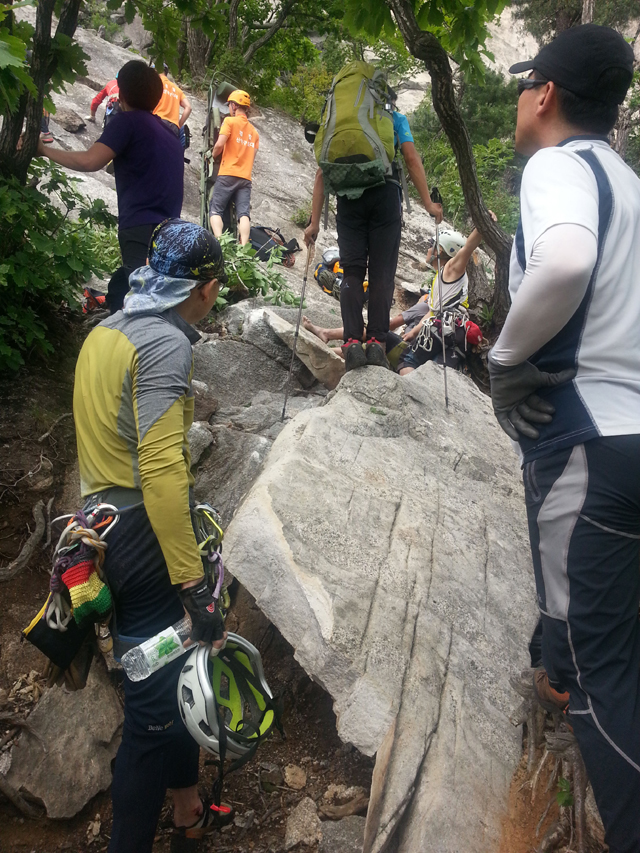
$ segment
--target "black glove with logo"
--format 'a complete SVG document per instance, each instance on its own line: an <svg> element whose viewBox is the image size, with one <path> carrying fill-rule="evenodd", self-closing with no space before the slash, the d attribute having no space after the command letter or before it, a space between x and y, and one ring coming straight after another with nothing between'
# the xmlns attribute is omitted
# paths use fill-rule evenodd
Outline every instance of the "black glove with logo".
<svg viewBox="0 0 640 853"><path fill-rule="evenodd" d="M537 396L534 392L543 387L553 387L572 380L576 374L576 370L568 369L555 373L542 372L530 362L526 361L514 366L505 366L493 361L491 352L488 353L488 365L491 383L491 396L495 415L501 427L513 440L518 441L522 435L535 440L539 437L539 432L532 424L549 424L555 411L553 405Z"/></svg>
<svg viewBox="0 0 640 853"><path fill-rule="evenodd" d="M209 588L205 577L197 585L178 591L183 605L192 620L192 627L190 636L193 641L201 641L208 644L223 639L224 631L223 619Z"/></svg>

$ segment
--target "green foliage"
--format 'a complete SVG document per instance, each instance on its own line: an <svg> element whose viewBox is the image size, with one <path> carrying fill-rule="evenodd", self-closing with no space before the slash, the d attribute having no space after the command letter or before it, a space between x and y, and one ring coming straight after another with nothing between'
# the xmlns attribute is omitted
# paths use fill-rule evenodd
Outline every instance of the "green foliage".
<svg viewBox="0 0 640 853"><path fill-rule="evenodd" d="M235 291L252 297L261 296L268 302L278 305L299 306L299 299L290 290L284 277L277 267L282 265L282 257L280 248L274 249L265 263L256 257L256 251L248 244L241 246L230 232L223 232L220 242L225 262L225 271L229 278L227 286L223 288L213 309L220 310L227 305Z"/></svg>
<svg viewBox="0 0 640 853"><path fill-rule="evenodd" d="M85 0L85 26L97 31L101 25L105 27L105 39L111 42L113 38L122 28L112 20L110 16L109 11L105 3L98 0Z"/></svg>
<svg viewBox="0 0 640 853"><path fill-rule="evenodd" d="M570 780L560 777L558 781L558 790L556 794L556 801L560 807L571 807L574 803L574 798L572 793Z"/></svg>
<svg viewBox="0 0 640 853"><path fill-rule="evenodd" d="M113 230L115 219L107 210L102 199L89 203L76 189L75 182L56 166L45 166L39 161L33 161L30 173L30 185L23 186L14 178L0 180L0 208L4 212L0 221L0 244L4 248L0 267L0 371L18 369L28 352L50 353L52 348L48 338L48 316L62 304L77 305L82 283L87 280L92 272L101 273L114 268L106 264L111 258L95 250L96 234L104 244L107 240L106 233Z"/></svg>
<svg viewBox="0 0 640 853"><path fill-rule="evenodd" d="M314 64L298 66L295 73L283 77L281 85L274 88L269 99L272 104L281 108L302 122L319 121L326 97L332 82L332 75L317 59Z"/></svg>
<svg viewBox="0 0 640 853"><path fill-rule="evenodd" d="M27 39L33 31L33 27L21 25L10 27L2 26L11 11L24 6L34 5L30 2L17 3L12 6L0 4L0 115L6 115L14 112L17 107L19 98L25 89L35 95L36 91L34 83L28 73L26 62Z"/></svg>
<svg viewBox="0 0 640 853"><path fill-rule="evenodd" d="M420 27L436 36L442 46L459 64L463 72L475 79L481 79L484 74L483 55L492 60L494 58L485 45L488 35L487 24L497 16L507 4L507 0L477 0L472 4L467 4L466 0L416 0L413 4L417 22ZM388 4L383 0L345 0L345 25L354 33L364 32L376 38L383 34L390 36L395 33L395 25Z"/></svg>
<svg viewBox="0 0 640 853"><path fill-rule="evenodd" d="M479 185L488 208L494 211L500 224L507 232L514 233L517 225L519 205L517 196L512 193L511 188L519 168L514 164L514 144L512 140L491 139L486 145L473 145ZM425 146L416 139L416 145L422 156L430 185L437 185L443 198L445 218L457 228L464 230L471 225L466 207L456 161L448 141L437 137Z"/></svg>
<svg viewBox="0 0 640 853"><path fill-rule="evenodd" d="M485 331L489 330L492 326L494 314L494 307L484 304L482 304L478 315L481 325Z"/></svg>
<svg viewBox="0 0 640 853"><path fill-rule="evenodd" d="M310 220L311 214L311 199L295 211L291 217L291 221L300 228L305 228Z"/></svg>
<svg viewBox="0 0 640 853"><path fill-rule="evenodd" d="M516 18L522 21L526 29L541 43L549 42L561 31L581 23L582 9L582 0L513 0L512 4ZM631 20L638 17L638 0L598 0L594 8L594 23L619 28L623 27Z"/></svg>

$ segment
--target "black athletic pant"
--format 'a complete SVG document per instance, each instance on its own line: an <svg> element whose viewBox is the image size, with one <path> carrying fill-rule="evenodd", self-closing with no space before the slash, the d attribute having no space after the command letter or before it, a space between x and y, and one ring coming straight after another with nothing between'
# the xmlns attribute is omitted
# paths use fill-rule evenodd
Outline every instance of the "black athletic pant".
<svg viewBox="0 0 640 853"><path fill-rule="evenodd" d="M359 199L351 199L341 196L337 196L337 229L341 263L344 271L340 300L345 342L350 339L361 340L364 332L364 322L362 314L364 299L363 283L368 269L368 310L367 339L374 338L383 343L389 330L389 323L401 234L401 189L394 183L388 182L383 186L367 189Z"/></svg>
<svg viewBox="0 0 640 853"><path fill-rule="evenodd" d="M640 849L640 628L638 614L640 598L640 435L598 438L526 463L523 471L531 545L542 624L542 659L553 688L570 693L569 713L605 828L610 853L638 853Z"/></svg>
<svg viewBox="0 0 640 853"><path fill-rule="evenodd" d="M127 229L118 230L118 240L120 245L122 258L122 265L112 276L108 284L107 301L111 315L123 307L124 298L129 290L129 276L132 271L146 264L151 235L159 223L152 223L137 226Z"/></svg>
<svg viewBox="0 0 640 853"><path fill-rule="evenodd" d="M116 758L112 788L113 822L109 853L151 853L157 825L167 788L188 788L198 783L199 747L182 722L177 701L177 681L187 659L184 655L142 680L134 683L124 676L124 723L122 740ZM165 560L144 508L124 512L107 538L108 546L103 567L114 600L119 637L140 641L155 635L184 616L184 610L175 587L171 584Z"/></svg>

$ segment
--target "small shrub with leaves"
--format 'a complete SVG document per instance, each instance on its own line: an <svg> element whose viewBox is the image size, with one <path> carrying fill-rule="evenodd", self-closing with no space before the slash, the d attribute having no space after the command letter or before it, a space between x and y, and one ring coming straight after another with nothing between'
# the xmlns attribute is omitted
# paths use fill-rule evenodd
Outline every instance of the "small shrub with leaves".
<svg viewBox="0 0 640 853"><path fill-rule="evenodd" d="M291 222L301 228L305 228L310 220L311 214L311 206L312 208L311 199L308 202L304 203L298 208L294 212L291 217Z"/></svg>
<svg viewBox="0 0 640 853"><path fill-rule="evenodd" d="M0 245L3 249L0 264L0 371L15 370L22 365L26 354L35 351L45 354L53 352L49 334L48 320L61 305L78 305L82 285L93 272L100 274L113 270L120 262L114 251L115 218L108 210L102 200L88 201L77 189L76 182L55 166L36 160L31 165L28 185L22 186L16 178L0 179Z"/></svg>
<svg viewBox="0 0 640 853"><path fill-rule="evenodd" d="M240 245L232 234L224 231L219 239L225 262L225 271L230 279L227 284L220 292L213 310L221 310L228 304L240 298L262 296L268 302L278 305L299 306L300 300L289 288L286 280L278 268L282 263L282 251L278 248L274 249L266 262L259 260L250 244Z"/></svg>

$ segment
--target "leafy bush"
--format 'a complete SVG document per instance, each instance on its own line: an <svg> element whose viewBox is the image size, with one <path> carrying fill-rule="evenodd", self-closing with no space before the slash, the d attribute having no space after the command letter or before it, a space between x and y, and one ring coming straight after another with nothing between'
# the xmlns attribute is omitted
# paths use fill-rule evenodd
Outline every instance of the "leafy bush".
<svg viewBox="0 0 640 853"><path fill-rule="evenodd" d="M265 263L256 257L256 252L250 244L240 245L232 234L225 231L219 239L225 262L225 271L229 279L227 285L221 289L214 307L217 311L222 310L227 304L239 298L263 296L267 302L279 305L299 306L299 298L292 293L283 275L276 268L282 264L282 254L279 248L274 249Z"/></svg>
<svg viewBox="0 0 640 853"><path fill-rule="evenodd" d="M298 208L294 212L291 217L291 222L301 228L305 228L310 220L312 204L310 199L309 201L304 203Z"/></svg>
<svg viewBox="0 0 640 853"><path fill-rule="evenodd" d="M326 97L332 83L332 76L322 64L317 63L307 66L299 66L293 74L286 77L282 86L275 86L271 96L271 103L281 108L302 122L319 121Z"/></svg>
<svg viewBox="0 0 640 853"><path fill-rule="evenodd" d="M15 370L24 363L24 356L29 352L51 353L48 318L61 304L78 305L82 283L94 272L103 273L114 268L112 251L105 252L105 246L112 246L115 218L107 210L102 200L90 202L81 195L72 179L54 165L44 165L40 160L31 163L29 184L23 186L14 178L0 180L0 208L4 212L0 221L0 244L3 250L0 270L0 371Z"/></svg>
<svg viewBox="0 0 640 853"><path fill-rule="evenodd" d="M485 145L474 145L473 149L480 187L487 207L495 212L502 227L510 233L514 233L518 222L519 202L517 195L512 192L511 186L518 181L519 168L514 161L514 142L492 139ZM445 218L458 228L463 229L468 228L469 220L456 161L449 142L439 137L424 148L417 142L418 149L422 155L425 169L430 186L438 186L443 198Z"/></svg>

